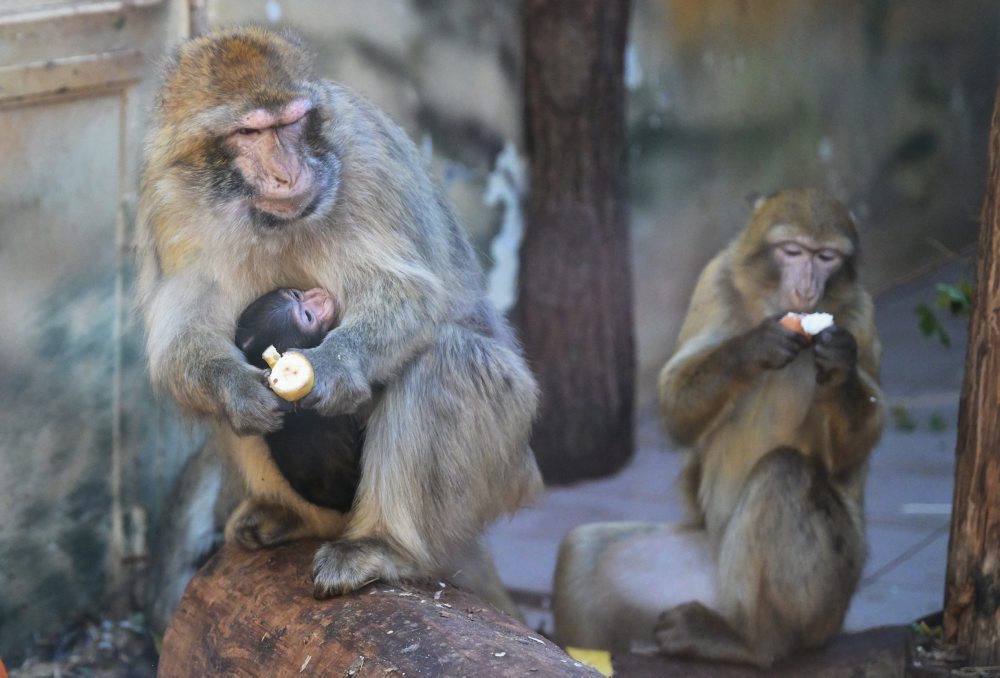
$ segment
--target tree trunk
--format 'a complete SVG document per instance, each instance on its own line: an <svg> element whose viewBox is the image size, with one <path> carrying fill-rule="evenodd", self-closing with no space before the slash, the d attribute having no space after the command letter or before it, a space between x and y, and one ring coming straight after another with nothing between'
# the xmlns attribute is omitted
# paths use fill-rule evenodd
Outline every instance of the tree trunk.
<svg viewBox="0 0 1000 678"><path fill-rule="evenodd" d="M525 74L525 126L531 178L520 264L519 297L513 316L542 390L542 409L531 441L546 481L565 482L604 475L620 469L632 455L635 358L628 218L624 105L624 51L630 6L629 0L523 0Z"/></svg>
<svg viewBox="0 0 1000 678"><path fill-rule="evenodd" d="M1000 665L1000 248L1000 118L1000 93L998 89L990 133L988 177L977 254L977 275L970 322L964 381L959 412L956 474L946 583L944 625L945 639L965 650L972 665Z"/></svg>
<svg viewBox="0 0 1000 678"><path fill-rule="evenodd" d="M225 545L191 581L164 638L158 670L158 678L186 678L190 676L348 676L384 678L388 676L598 676L596 672L573 661L557 646L472 595L448 585L409 585L401 588L376 583L354 593L319 602L312 597L311 563L318 541L304 541L252 552Z"/></svg>

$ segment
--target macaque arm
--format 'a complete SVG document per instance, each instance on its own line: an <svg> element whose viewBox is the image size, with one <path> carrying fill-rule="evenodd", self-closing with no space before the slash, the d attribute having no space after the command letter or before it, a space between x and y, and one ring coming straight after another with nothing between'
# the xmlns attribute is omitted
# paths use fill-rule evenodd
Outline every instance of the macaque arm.
<svg viewBox="0 0 1000 678"><path fill-rule="evenodd" d="M828 417L831 453L834 474L852 468L866 459L880 438L884 422L884 396L875 381L866 373L859 371L855 379L848 380L839 396L831 398L821 405L832 411Z"/></svg>
<svg viewBox="0 0 1000 678"><path fill-rule="evenodd" d="M225 315L221 310L222 305L212 284L189 272L179 272L171 276L160 279L143 300L147 333L147 349L153 383L169 392L185 410L201 415L222 416L225 412L222 401L223 383L233 372L247 368L230 336L232 332L224 321Z"/></svg>
<svg viewBox="0 0 1000 678"><path fill-rule="evenodd" d="M727 410L729 405L751 384L757 371L741 350L742 336L732 336L726 328L733 314L718 297L717 291L722 259L716 258L704 270L692 296L692 300L678 339L679 350L660 372L659 383L661 413L668 431L680 445L691 446Z"/></svg>
<svg viewBox="0 0 1000 678"><path fill-rule="evenodd" d="M366 277L352 289L346 291L348 299L340 325L328 334L319 348L324 355L337 362L354 362L369 384L386 381L407 361L429 345L444 314L444 297L440 280L426 268L412 262L401 266L396 270L368 271Z"/></svg>
<svg viewBox="0 0 1000 678"><path fill-rule="evenodd" d="M753 379L753 370L747 364L739 349L741 337L734 337L701 349L682 350L664 367L659 380L661 411L667 428L674 439L681 445L691 446L728 410L730 404L749 387Z"/></svg>
<svg viewBox="0 0 1000 678"><path fill-rule="evenodd" d="M866 295L844 322L846 328L851 332L858 344L858 357L855 371L842 383L826 388L818 384L814 405L805 423L817 437L817 446L821 451L821 457L829 460L834 475L851 469L862 463L868 457L880 438L885 418L884 395L879 385L878 377L881 348L875 332L874 316L870 300Z"/></svg>

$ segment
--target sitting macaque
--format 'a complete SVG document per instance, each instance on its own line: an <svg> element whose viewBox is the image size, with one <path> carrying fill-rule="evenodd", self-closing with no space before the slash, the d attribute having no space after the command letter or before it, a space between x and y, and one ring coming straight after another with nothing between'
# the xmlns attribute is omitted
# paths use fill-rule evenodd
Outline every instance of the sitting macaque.
<svg viewBox="0 0 1000 678"><path fill-rule="evenodd" d="M151 120L136 216L137 282L151 383L186 414L211 426L209 447L224 455L244 481L245 497L226 522L225 539L247 549L265 548L300 538L321 538L311 569L313 594L322 599L354 591L375 580L396 583L493 570L481 538L489 523L531 501L543 487L529 443L538 390L515 335L485 293L481 268L467 237L411 139L384 112L346 88L319 77L301 38L248 25L185 42L168 59ZM346 513L310 502L293 489L274 461L265 435L281 430L290 405L265 384L265 371L248 363L233 341L239 314L255 299L276 288L331 290L341 310L339 321L314 348L300 349L314 371L313 387L294 407L328 417L355 415L364 426L360 477L352 503L339 490L301 489L305 493L350 510ZM476 576L472 589L503 607L502 588Z"/></svg>
<svg viewBox="0 0 1000 678"><path fill-rule="evenodd" d="M360 465L364 436L363 422L360 413L325 417L312 410L296 410L286 414L281 428L264 436L274 462L294 491L311 503L346 513L351 508L360 478ZM317 288L306 291L284 288L267 293L249 305L239 316L235 340L249 363L261 369L268 368L262 354L271 345L282 353L293 348L306 349L318 346L326 335L336 325L337 309L334 299L324 290Z"/></svg>
<svg viewBox="0 0 1000 678"><path fill-rule="evenodd" d="M663 653L767 666L793 652L822 646L839 631L866 558L863 493L868 459L881 434L885 411L878 380L880 351L871 297L857 281L858 237L853 219L845 206L820 190L797 188L756 200L748 226L706 266L697 283L675 352L659 376L660 405L665 430L689 453L681 485L691 513L687 526L597 523L571 531L561 546L554 593L556 629L560 643L621 650L636 642L655 642ZM784 319L788 311L807 316Z"/></svg>

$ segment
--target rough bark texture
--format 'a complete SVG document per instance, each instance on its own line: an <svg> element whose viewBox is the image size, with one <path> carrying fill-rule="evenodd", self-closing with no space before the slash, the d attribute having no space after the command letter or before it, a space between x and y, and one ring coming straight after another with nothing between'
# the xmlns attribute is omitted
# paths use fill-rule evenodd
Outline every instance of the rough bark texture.
<svg viewBox="0 0 1000 678"><path fill-rule="evenodd" d="M944 624L945 639L963 649L972 665L1000 665L1000 248L1000 127L1000 93L998 89L989 139L989 164L979 243L976 285L972 306L964 380L959 412L956 473L946 584Z"/></svg>
<svg viewBox="0 0 1000 678"><path fill-rule="evenodd" d="M321 602L312 598L311 563L318 542L305 541L250 553L231 546L224 547L191 581L163 641L158 678L187 678L191 676L378 676L595 676L600 675L572 660L555 645L507 616L492 609L472 595L447 585L392 587L377 583L352 594Z"/></svg>
<svg viewBox="0 0 1000 678"><path fill-rule="evenodd" d="M597 0L524 0L523 9L525 64L525 127L531 179L520 265L519 300L513 315L542 390L542 409L533 434L533 447L547 482L564 482L605 475L621 468L632 455L635 358L626 176L623 59L630 2Z"/></svg>

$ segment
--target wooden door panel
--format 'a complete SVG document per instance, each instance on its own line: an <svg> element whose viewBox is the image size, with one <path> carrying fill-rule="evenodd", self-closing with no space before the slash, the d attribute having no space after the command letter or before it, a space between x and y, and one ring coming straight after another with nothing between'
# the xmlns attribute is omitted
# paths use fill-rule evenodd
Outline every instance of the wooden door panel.
<svg viewBox="0 0 1000 678"><path fill-rule="evenodd" d="M134 489L140 450L156 446L145 439L159 434L153 425L138 435L124 436L125 422L153 409L141 361L134 357L136 341L130 297L131 225L140 146L155 83L155 65L176 24L174 2L57 2L4 0L0 13L0 259L0 516L0 656L14 660L29 638L120 599L129 582L128 559L142 549L142 534L133 539L127 518L141 502Z"/></svg>

